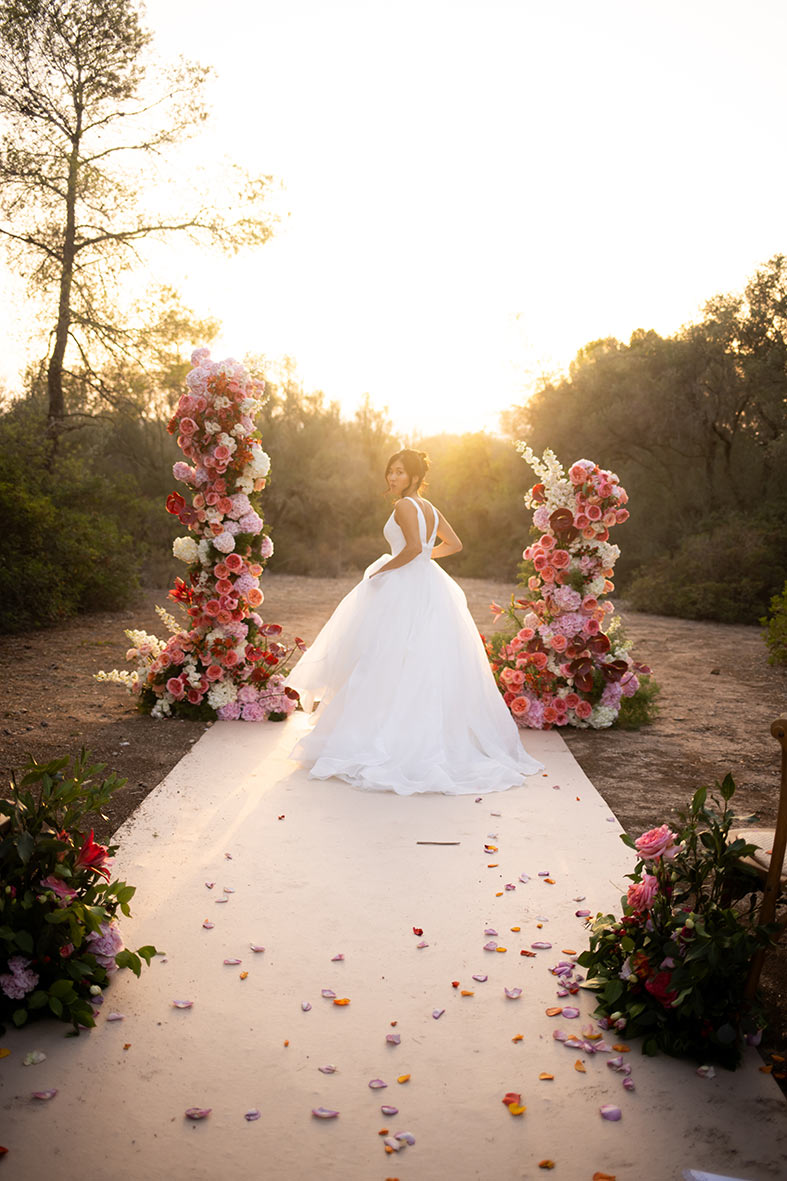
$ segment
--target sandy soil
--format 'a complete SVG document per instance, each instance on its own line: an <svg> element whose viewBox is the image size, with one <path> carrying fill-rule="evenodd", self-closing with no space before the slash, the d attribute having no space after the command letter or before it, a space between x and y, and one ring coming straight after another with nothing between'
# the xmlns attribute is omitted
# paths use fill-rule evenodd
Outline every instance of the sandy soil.
<svg viewBox="0 0 787 1181"><path fill-rule="evenodd" d="M771 721L787 712L785 672L769 667L759 629L628 613L621 611L637 657L650 664L661 687L659 720L637 732L612 730L563 732L571 751L626 828L634 837L648 827L672 821L696 788L732 773L738 786L737 809L741 815L755 814L759 824L774 825L779 793L779 747L770 734ZM205 724L180 721L155 722L135 712L131 698L121 689L92 679L97 669L123 668L127 644L123 629L137 627L163 635L155 604L168 605L165 590L147 591L133 609L78 618L57 629L0 637L0 767L4 782L32 756L41 762L86 746L99 761L128 779L125 787L116 794L99 836L107 838L178 761L203 732ZM354 578L317 579L265 574L265 619L282 623L288 636L296 633L310 642L334 606L353 584ZM770 956L764 980L771 1013L770 1047L787 1044L787 952L782 950ZM507 602L512 588L500 583L460 579L479 629L491 631L489 601Z"/></svg>

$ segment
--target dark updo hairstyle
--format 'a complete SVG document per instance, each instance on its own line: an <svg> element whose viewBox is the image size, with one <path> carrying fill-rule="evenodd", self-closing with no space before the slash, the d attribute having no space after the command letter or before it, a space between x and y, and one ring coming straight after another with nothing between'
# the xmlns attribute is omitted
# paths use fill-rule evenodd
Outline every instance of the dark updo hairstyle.
<svg viewBox="0 0 787 1181"><path fill-rule="evenodd" d="M429 467L429 460L426 452L404 449L393 454L388 460L385 471L386 478L392 466L396 461L400 461L411 480L406 492L418 494L424 484Z"/></svg>

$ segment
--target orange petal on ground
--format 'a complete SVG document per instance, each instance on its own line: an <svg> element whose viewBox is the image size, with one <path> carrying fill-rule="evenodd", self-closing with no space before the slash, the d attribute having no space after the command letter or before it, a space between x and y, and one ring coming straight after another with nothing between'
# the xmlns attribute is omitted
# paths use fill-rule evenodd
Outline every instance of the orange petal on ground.
<svg viewBox="0 0 787 1181"><path fill-rule="evenodd" d="M546 1170L550 1170L555 1168L555 1162L549 1159L545 1159L538 1163L538 1168Z"/></svg>
<svg viewBox="0 0 787 1181"><path fill-rule="evenodd" d="M623 1053L630 1052L630 1047L625 1044L619 1043L613 1045L613 1050L617 1052Z"/></svg>
<svg viewBox="0 0 787 1181"><path fill-rule="evenodd" d="M524 1035L519 1034L512 1037L512 1042L517 1043L522 1041Z"/></svg>
<svg viewBox="0 0 787 1181"><path fill-rule="evenodd" d="M586 1073L586 1068L581 1060L576 1060L574 1066L575 1071L582 1073Z"/></svg>
<svg viewBox="0 0 787 1181"><path fill-rule="evenodd" d="M554 1080L554 1075L550 1073L544 1072L539 1073L539 1081L550 1081Z"/></svg>
<svg viewBox="0 0 787 1181"><path fill-rule="evenodd" d="M513 1103L508 1105L508 1108L512 1116L518 1116L522 1114L526 1111L526 1107L527 1106Z"/></svg>
<svg viewBox="0 0 787 1181"><path fill-rule="evenodd" d="M335 998L332 1003L337 1006L345 1006L350 1004L350 998Z"/></svg>
<svg viewBox="0 0 787 1181"><path fill-rule="evenodd" d="M397 1083L402 1084L406 1083L410 1080L411 1076L409 1073L398 1076Z"/></svg>
<svg viewBox="0 0 787 1181"><path fill-rule="evenodd" d="M474 991L472 990L461 990L460 995L464 997L470 996L474 996Z"/></svg>
<svg viewBox="0 0 787 1181"><path fill-rule="evenodd" d="M546 1015L551 1017L556 1016L562 1014L562 1006L558 1007L551 1007L546 1009Z"/></svg>

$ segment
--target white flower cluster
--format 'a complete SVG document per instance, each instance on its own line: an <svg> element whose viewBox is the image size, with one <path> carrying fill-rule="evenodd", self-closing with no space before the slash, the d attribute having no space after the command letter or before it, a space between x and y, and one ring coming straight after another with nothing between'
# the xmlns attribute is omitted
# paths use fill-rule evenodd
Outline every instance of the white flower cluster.
<svg viewBox="0 0 787 1181"><path fill-rule="evenodd" d="M139 680L138 675L136 671L121 670L114 669L109 672L100 671L94 674L96 680L122 685L131 692L135 691Z"/></svg>
<svg viewBox="0 0 787 1181"><path fill-rule="evenodd" d="M191 564L197 559L199 552L197 544L193 538L189 536L176 538L173 542L172 552L175 558L186 563Z"/></svg>
<svg viewBox="0 0 787 1181"><path fill-rule="evenodd" d="M226 705L236 700L237 696L237 686L229 679L213 684L209 690L207 695L207 699L211 707L217 710Z"/></svg>

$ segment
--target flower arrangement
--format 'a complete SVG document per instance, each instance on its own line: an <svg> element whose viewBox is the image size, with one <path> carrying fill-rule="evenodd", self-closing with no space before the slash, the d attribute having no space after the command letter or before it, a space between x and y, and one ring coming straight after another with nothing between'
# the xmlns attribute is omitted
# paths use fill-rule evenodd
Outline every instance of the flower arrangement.
<svg viewBox="0 0 787 1181"><path fill-rule="evenodd" d="M124 948L116 918L119 909L126 917L136 888L112 879L111 866L116 847L96 843L93 829L86 833L85 817L102 810L112 793L126 782L113 775L99 783L93 778L105 768L91 765L84 749L69 770L67 757L42 765L32 760L18 787L13 779L9 799L0 800L0 882L0 1030L7 1020L20 1027L32 1017L46 1013L73 1024L75 1029L93 1026L104 988L118 967L128 966L139 976L142 958L149 964L157 949L147 945L133 952Z"/></svg>
<svg viewBox="0 0 787 1181"><path fill-rule="evenodd" d="M188 580L178 578L168 595L185 609L191 622L186 630L161 608L157 610L171 634L165 642L143 631L127 630L131 646L126 654L134 669L97 673L97 679L122 684L139 698L140 709L156 718L174 715L203 719L258 721L285 719L298 706L298 693L284 685L284 675L293 653L306 647L298 637L289 648L280 642L281 625L264 623L257 610L265 599L259 584L264 564L274 551L253 495L264 489L271 463L254 432L254 419L265 388L234 359L212 362L208 349L196 349L186 381L188 389L181 397L169 427L187 461L175 462L172 475L193 490L190 506L179 492L169 493L165 508L191 531L173 542L173 554L188 565Z"/></svg>
<svg viewBox="0 0 787 1181"><path fill-rule="evenodd" d="M615 588L611 580L619 549L609 542L610 529L628 519L627 496L616 475L587 460L578 460L567 473L549 449L540 460L529 447L519 443L518 450L540 478L525 497L526 506L532 509L537 539L524 550L522 582L529 594L513 598L508 609L492 604L495 619L507 613L512 627L496 634L485 644L495 679L516 722L523 727L542 729L566 725L600 728L610 726L619 715L622 699L635 696L651 669L631 658L611 601L602 598Z"/></svg>
<svg viewBox="0 0 787 1181"><path fill-rule="evenodd" d="M638 859L626 896L621 898L622 917L599 914L591 924L590 946L577 959L590 972L584 986L599 991L598 1016L630 1037L643 1036L643 1052L695 1057L733 1068L740 1060L742 1038L757 1042L765 1022L758 1002L746 1002L744 994L750 961L756 950L770 941L771 929L758 925L754 911L754 879L740 863L755 847L729 836L734 817L729 805L736 788L729 774L710 797L714 807L707 807L707 788L697 790L676 834L665 823L633 841L624 834L622 840L637 851Z"/></svg>

